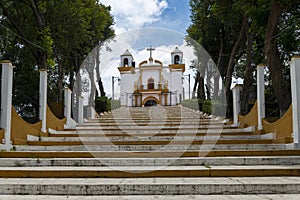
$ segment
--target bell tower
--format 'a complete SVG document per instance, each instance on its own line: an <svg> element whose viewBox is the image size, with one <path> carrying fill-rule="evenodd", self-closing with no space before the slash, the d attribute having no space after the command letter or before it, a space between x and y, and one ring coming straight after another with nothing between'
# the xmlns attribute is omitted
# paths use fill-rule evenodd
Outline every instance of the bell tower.
<svg viewBox="0 0 300 200"><path fill-rule="evenodd" d="M135 63L132 55L129 51L128 48L121 56L121 67L135 67Z"/></svg>
<svg viewBox="0 0 300 200"><path fill-rule="evenodd" d="M183 64L183 52L180 50L179 49L177 46L175 49L171 54L171 60L172 64L177 64L175 65L179 64Z"/></svg>

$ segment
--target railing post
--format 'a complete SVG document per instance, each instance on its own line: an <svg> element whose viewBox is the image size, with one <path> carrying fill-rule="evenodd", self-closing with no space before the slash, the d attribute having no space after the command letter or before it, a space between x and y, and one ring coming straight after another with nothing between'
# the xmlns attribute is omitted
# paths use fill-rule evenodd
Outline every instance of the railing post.
<svg viewBox="0 0 300 200"><path fill-rule="evenodd" d="M4 130L4 140L3 142L5 146L5 148L8 152L11 148L11 122L12 102L12 95L13 75L13 67L10 61L3 61L1 62L2 66L2 85L1 106L1 126Z"/></svg>
<svg viewBox="0 0 300 200"><path fill-rule="evenodd" d="M241 84L237 84L232 88L233 94L233 115L234 113L233 118L234 116L233 121L233 126L239 126L238 116L241 110L240 103L240 92L242 88L242 85Z"/></svg>
<svg viewBox="0 0 300 200"><path fill-rule="evenodd" d="M265 65L263 64L259 64L257 67L257 100L258 118L258 130L263 130L262 119L265 118L265 97L264 92L265 88L264 79L264 69Z"/></svg>
<svg viewBox="0 0 300 200"><path fill-rule="evenodd" d="M39 97L39 103L40 107L39 114L39 118L42 122L42 126L41 131L45 133L47 132L46 125L46 119L47 101L47 70L43 69L41 69L40 71L39 69L40 75L40 85L39 90L40 88Z"/></svg>
<svg viewBox="0 0 300 200"><path fill-rule="evenodd" d="M76 127L76 123L71 117L71 97L72 91L68 88L64 88L64 116L65 116L67 120L65 126L65 128L71 129Z"/></svg>
<svg viewBox="0 0 300 200"><path fill-rule="evenodd" d="M82 96L78 96L78 124L83 124L83 102L84 98Z"/></svg>
<svg viewBox="0 0 300 200"><path fill-rule="evenodd" d="M293 135L294 145L296 148L300 148L300 57L293 57L291 60L290 66L291 80L292 102L292 107L293 125Z"/></svg>

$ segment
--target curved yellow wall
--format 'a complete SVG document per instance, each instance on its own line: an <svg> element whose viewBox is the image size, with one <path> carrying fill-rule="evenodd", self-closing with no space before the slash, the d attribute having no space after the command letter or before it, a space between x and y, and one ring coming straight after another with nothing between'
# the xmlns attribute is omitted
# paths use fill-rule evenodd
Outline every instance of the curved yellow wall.
<svg viewBox="0 0 300 200"><path fill-rule="evenodd" d="M0 140L1 143L4 138L4 129L0 129L0 138L1 142Z"/></svg>
<svg viewBox="0 0 300 200"><path fill-rule="evenodd" d="M60 131L64 130L64 125L66 122L66 118L60 119L55 116L49 107L48 105L47 107L46 117L47 119L46 124L47 130L50 128L55 130Z"/></svg>
<svg viewBox="0 0 300 200"><path fill-rule="evenodd" d="M35 136L47 136L47 133L43 133L40 131L42 126L42 125L41 121L37 122L38 123L32 124L28 123L21 118L18 114L14 108L12 108L12 114L11 135L11 139L13 144L16 145L23 145L27 143L27 135L29 134ZM47 107L47 112L46 116L47 116L46 126L47 130L49 128L57 130L64 130L64 124L66 123L66 119L58 119L52 112L48 106Z"/></svg>
<svg viewBox="0 0 300 200"><path fill-rule="evenodd" d="M42 125L42 124L40 121L34 124L32 124L28 123L21 118L18 114L14 108L12 108L12 113L11 132L11 139L13 144L15 145L19 145L26 144L27 142L27 134L33 135L35 136L39 136Z"/></svg>
<svg viewBox="0 0 300 200"><path fill-rule="evenodd" d="M263 119L262 124L263 122L263 127L266 133L276 133L276 137L277 139L292 138L293 127L292 126L292 104L287 111L281 118L276 121L272 123L269 122L265 119Z"/></svg>
<svg viewBox="0 0 300 200"><path fill-rule="evenodd" d="M239 115L239 121L241 126L244 127L253 126L257 127L258 126L258 122L257 120L258 116L257 109L257 103L256 101L253 107L250 112L246 115L245 116Z"/></svg>

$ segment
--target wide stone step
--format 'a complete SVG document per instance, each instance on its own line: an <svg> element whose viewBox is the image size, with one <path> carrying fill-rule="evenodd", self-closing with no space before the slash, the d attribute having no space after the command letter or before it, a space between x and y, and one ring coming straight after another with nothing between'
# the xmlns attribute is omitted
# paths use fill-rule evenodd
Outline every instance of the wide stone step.
<svg viewBox="0 0 300 200"><path fill-rule="evenodd" d="M82 141L86 142L99 141L182 141L203 140L254 140L258 140L262 138L262 136L260 135L229 135L225 135L217 136L219 135L211 136L142 136L134 137L126 136L106 137L102 135L97 137L98 136L95 137L91 135L87 136L84 135L80 136L76 135L78 136L72 137L68 136L68 137L28 137L27 140L30 141L50 141L54 142L61 141ZM270 135L269 139L272 139L272 135Z"/></svg>
<svg viewBox="0 0 300 200"><path fill-rule="evenodd" d="M0 167L30 167L53 166L94 166L92 167L101 166L108 166L112 167L117 166L207 166L205 167L214 166L241 166L248 165L246 166L257 165L300 165L300 156L263 156L257 157L251 156L253 157L190 157L168 158L0 158Z"/></svg>
<svg viewBox="0 0 300 200"><path fill-rule="evenodd" d="M265 194L258 194L256 195L181 195L177 196L171 195L135 195L113 196L114 195L106 196L91 196L73 196L67 195L69 196L59 195L61 196L53 195L0 195L0 199L11 200L40 200L42 199L53 200L100 200L98 199L105 200L161 200L183 200L181 199L190 200L242 200L267 200L265 199L272 200L280 200L284 199L293 200L300 200L300 194L273 194L269 195Z"/></svg>
<svg viewBox="0 0 300 200"><path fill-rule="evenodd" d="M165 145L114 145L92 145L84 144L86 145L77 144L72 141L73 145L67 145L63 146L63 144L58 144L58 145L53 142L48 143L52 146L46 146L47 142L35 142L35 144L40 144L36 146L32 144L30 145L15 145L17 151L149 151L179 151L196 150L194 151L217 150L273 150L286 149L286 144L234 144L236 145L230 144L223 144L215 145L211 144L195 145L175 145L171 144ZM43 146L40 145L43 144Z"/></svg>
<svg viewBox="0 0 300 200"><path fill-rule="evenodd" d="M229 178L146 178L136 179L128 178L124 179L114 178L115 179L107 178L79 179L70 178L60 179L36 179L32 178L14 179L0 179L0 193L3 195L11 195L15 194L22 195L85 195L156 195L242 195L246 194L250 195L261 194L300 194L300 177L231 177ZM137 196L135 199L142 199L141 197ZM179 196L182 200L184 196ZM125 197L124 199L129 199Z"/></svg>
<svg viewBox="0 0 300 200"><path fill-rule="evenodd" d="M104 131L109 131L116 130L118 131L124 129L128 131L140 130L144 131L153 130L179 130L177 129L184 130L198 130L217 129L238 129L235 127L230 126L232 125L198 125L192 126L188 125L172 126L167 127L163 125L159 126L124 126L120 124L121 125L115 126L103 126L95 125L91 126L85 125L80 125L76 126L76 129L79 130L95 130L100 129Z"/></svg>
<svg viewBox="0 0 300 200"><path fill-rule="evenodd" d="M101 129L101 127L97 127L97 129L77 129L61 131L49 130L49 131L51 135L58 134L107 134L105 135L114 134L128 134L132 135L139 134L151 135L156 134L156 135L167 134L194 134L192 135L201 134L228 134L232 135L241 134L254 134L253 131L252 127L247 128L225 129L210 129L206 130L190 129L172 129L168 130L164 129L160 129L154 130L156 129L144 130L141 129L139 130L115 129Z"/></svg>
<svg viewBox="0 0 300 200"><path fill-rule="evenodd" d="M156 121L157 122L149 121L134 121L128 122L121 120L120 121L108 122L94 122L86 121L84 124L84 126L118 126L120 125L125 126L167 126L165 127L172 126L190 126L209 125L217 125L221 126L224 124L221 122L196 122L182 121L174 122Z"/></svg>
<svg viewBox="0 0 300 200"><path fill-rule="evenodd" d="M87 151L18 151L4 152L0 152L0 157L3 158L65 158L164 158L195 157L239 157L243 156L252 157L261 156L270 157L282 156L280 157L289 156L300 156L300 150L280 150L220 150L215 150L203 151L205 150L197 151L170 151L162 152L158 151L146 152L141 151L137 152L131 151L101 151L97 152L95 151L91 152Z"/></svg>
<svg viewBox="0 0 300 200"><path fill-rule="evenodd" d="M39 167L0 167L0 177L3 178L148 178L171 177L253 177L276 176L300 176L300 165L287 166L285 165L264 165L242 166L207 166L144 166L143 167L137 166L122 166L108 167L104 166L98 167L67 167L63 166Z"/></svg>
<svg viewBox="0 0 300 200"><path fill-rule="evenodd" d="M206 138L206 136L204 140L163 140L162 139L158 140L134 140L124 141L120 140L114 141L110 140L102 141L86 141L82 140L76 141L28 141L27 143L28 145L39 146L67 146L84 145L107 146L134 146L132 145L141 146L147 146L145 145L152 146L160 146L165 145L163 146L174 145L181 146L181 145L185 147L187 145L212 145L231 144L235 145L244 144L271 144L276 143L276 141L271 139L251 139L253 140L245 139L233 139L222 140L217 137L213 138Z"/></svg>

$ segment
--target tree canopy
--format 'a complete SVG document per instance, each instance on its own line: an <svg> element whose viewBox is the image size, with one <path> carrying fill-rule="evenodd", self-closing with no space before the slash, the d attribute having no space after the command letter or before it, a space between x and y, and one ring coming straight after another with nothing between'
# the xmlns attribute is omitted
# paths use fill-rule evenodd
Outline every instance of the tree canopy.
<svg viewBox="0 0 300 200"><path fill-rule="evenodd" d="M290 104L289 76L287 76L289 68L288 62L292 56L300 53L300 44L299 31L300 23L299 19L300 9L300 5L299 1L293 0L273 0L269 1L257 0L226 0L222 1L214 0L190 0L192 25L187 30L189 36L195 40L207 50L216 64L220 73L225 87L227 103L229 104L227 111L228 116L231 116L230 101L231 94L230 87L233 75L244 78L244 89L242 93L242 109L247 108L241 112L245 114L248 111L249 89L253 84L254 78L254 67L261 63L265 63L270 71L270 82L281 114L287 110Z"/></svg>
<svg viewBox="0 0 300 200"><path fill-rule="evenodd" d="M114 30L111 28L114 22L110 12L110 8L98 3L98 0L63 0L59 1L55 0L22 0L18 1L8 0L0 0L0 34L1 38L0 51L0 56L1 60L6 59L11 60L16 67L14 81L18 82L14 88L14 101L17 107L22 108L21 104L28 107L34 107L38 108L38 69L47 69L49 76L49 94L54 99L62 101L62 90L64 85L68 85L73 89L74 80L81 63L91 50L104 41L114 36ZM28 88L36 93L30 94Z"/></svg>

